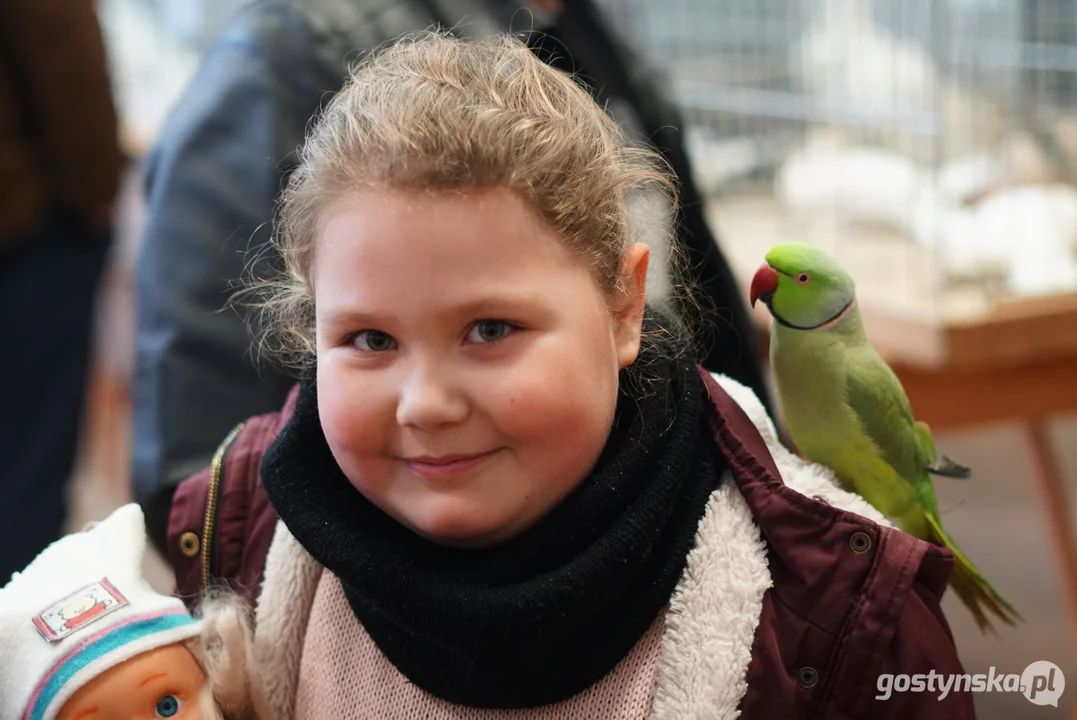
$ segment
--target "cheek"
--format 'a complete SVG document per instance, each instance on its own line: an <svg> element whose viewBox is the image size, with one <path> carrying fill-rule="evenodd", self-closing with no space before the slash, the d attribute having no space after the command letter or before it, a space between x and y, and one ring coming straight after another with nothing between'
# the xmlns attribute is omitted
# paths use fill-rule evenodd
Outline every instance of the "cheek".
<svg viewBox="0 0 1077 720"><path fill-rule="evenodd" d="M386 444L389 430L395 422L393 405L383 397L384 386L370 381L370 377L358 372L347 372L331 361L318 368L318 402L321 424L328 443L337 461L350 477L355 477L354 470L380 455Z"/></svg>
<svg viewBox="0 0 1077 720"><path fill-rule="evenodd" d="M615 408L617 389L617 364L612 348L603 347L600 351L582 353L565 351L555 345L550 351L540 354L505 378L501 391L487 394L497 402L491 408L495 421L504 434L533 452L542 453L545 457L557 456L564 462L572 462L572 457L597 455L605 443Z"/></svg>
<svg viewBox="0 0 1077 720"><path fill-rule="evenodd" d="M536 379L526 384L517 383L512 390L504 394L504 400L498 410L498 425L510 436L522 439L532 439L568 437L588 427L607 425L611 421L616 387L597 383L573 383L562 374L553 382L540 384Z"/></svg>

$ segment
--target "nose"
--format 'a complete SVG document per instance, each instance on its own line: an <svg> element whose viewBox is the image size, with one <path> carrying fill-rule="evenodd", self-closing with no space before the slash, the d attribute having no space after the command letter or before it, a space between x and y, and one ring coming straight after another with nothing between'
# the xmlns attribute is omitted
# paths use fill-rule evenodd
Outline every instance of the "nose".
<svg viewBox="0 0 1077 720"><path fill-rule="evenodd" d="M409 373L401 387L396 416L399 426L426 430L431 430L460 423L467 419L470 412L470 404L466 394L455 380L450 369L432 364L418 365Z"/></svg>

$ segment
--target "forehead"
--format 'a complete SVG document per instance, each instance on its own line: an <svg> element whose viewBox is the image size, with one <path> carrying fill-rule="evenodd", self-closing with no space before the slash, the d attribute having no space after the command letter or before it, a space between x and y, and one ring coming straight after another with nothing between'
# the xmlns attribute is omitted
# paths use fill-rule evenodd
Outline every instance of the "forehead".
<svg viewBox="0 0 1077 720"><path fill-rule="evenodd" d="M400 300L426 295L442 296L451 285L470 290L508 285L544 285L555 291L564 282L578 282L582 273L589 278L586 263L566 250L556 230L542 219L522 196L505 188L465 193L417 193L393 190L356 192L343 197L326 213L317 239L311 275L317 296L324 290L347 295L357 301L389 294Z"/></svg>
<svg viewBox="0 0 1077 720"><path fill-rule="evenodd" d="M155 702L165 693L177 693L195 703L204 681L203 672L194 657L183 644L177 643L142 653L99 674L78 690L63 706L57 716L57 720L106 720L113 717L141 717L152 710Z"/></svg>

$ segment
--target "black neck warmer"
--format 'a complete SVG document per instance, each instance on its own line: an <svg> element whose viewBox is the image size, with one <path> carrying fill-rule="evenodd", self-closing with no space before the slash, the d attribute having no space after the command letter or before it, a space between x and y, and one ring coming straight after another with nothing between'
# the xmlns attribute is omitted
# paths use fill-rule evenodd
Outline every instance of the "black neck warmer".
<svg viewBox="0 0 1077 720"><path fill-rule="evenodd" d="M333 458L320 427L313 373L304 378L293 417L265 456L261 472L268 497L294 537L318 561L341 580L356 617L386 657L415 685L450 702L474 707L517 708L538 706L567 699L598 681L629 653L668 603L683 570L709 496L716 488L725 465L707 425L706 390L694 366L687 362L643 357L623 374L616 414L609 440L592 472L562 504L525 533L499 546L480 550L452 549L424 539L389 517L353 488Z"/></svg>

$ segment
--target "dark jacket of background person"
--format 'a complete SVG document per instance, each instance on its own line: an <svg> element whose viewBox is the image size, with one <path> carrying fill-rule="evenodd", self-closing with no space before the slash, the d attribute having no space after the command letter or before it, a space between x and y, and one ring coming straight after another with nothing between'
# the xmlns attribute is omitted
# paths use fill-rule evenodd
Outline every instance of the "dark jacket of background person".
<svg viewBox="0 0 1077 720"><path fill-rule="evenodd" d="M0 0L0 258L15 245L28 240L47 214L68 214L89 227L105 230L121 176L123 160L117 139L117 115L111 97L103 43L92 0Z"/></svg>
<svg viewBox="0 0 1077 720"><path fill-rule="evenodd" d="M145 507L151 535L161 548L173 486L208 465L215 448L238 420L279 408L293 380L255 357L245 319L223 307L250 263L274 261L265 254L276 197L294 163L310 119L342 85L349 67L365 52L398 36L440 24L466 37L531 29L531 15L515 0L262 0L243 9L207 53L199 72L167 121L149 161L147 181L148 215L138 275L139 312L134 400L133 470L136 494ZM677 232L704 302L719 309L706 317L718 333L704 340L703 366L747 384L766 402L767 394L745 303L708 226L683 145L678 112L660 93L633 55L613 38L590 1L572 0L538 53L548 59L558 55L586 79L629 130L659 147L679 177L682 204Z"/></svg>

